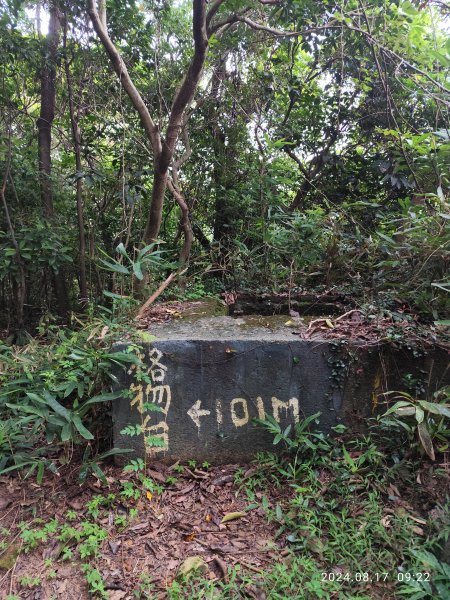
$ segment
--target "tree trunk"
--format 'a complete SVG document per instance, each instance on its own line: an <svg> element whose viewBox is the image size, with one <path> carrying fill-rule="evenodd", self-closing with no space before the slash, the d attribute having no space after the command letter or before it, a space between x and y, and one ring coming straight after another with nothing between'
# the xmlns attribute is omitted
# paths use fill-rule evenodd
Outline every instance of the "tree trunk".
<svg viewBox="0 0 450 600"><path fill-rule="evenodd" d="M146 226L143 237L143 240L146 245L151 243L157 240L161 226L163 210L164 198L167 185L168 173L168 169L160 169L159 160L155 160L154 165L154 170L152 196L151 203Z"/></svg>
<svg viewBox="0 0 450 600"><path fill-rule="evenodd" d="M88 12L93 24L94 28L106 51L126 93L140 117L142 123L152 147L154 160L154 171L152 197L150 209L143 239L146 245L157 240L161 225L165 191L167 187L168 173L183 124L186 109L190 106L199 83L208 47L208 34L206 26L206 0L193 0L193 28L194 54L185 76L173 100L172 104L165 138L163 139L141 95L135 86L130 76L126 65L121 55L110 38L108 33L103 0L88 0ZM191 229L187 225L186 230Z"/></svg>
<svg viewBox="0 0 450 600"><path fill-rule="evenodd" d="M59 37L61 26L59 13L56 5L50 5L49 31L43 49L43 64L40 72L41 92L41 102L40 115L37 122L38 134L38 145L39 167L41 198L45 217L49 222L49 227L54 218L54 212L53 193L51 179L51 172L52 168L51 153L52 125L55 113L56 89L56 66ZM57 301L59 315L66 320L70 310L70 306L64 270L61 268L58 273L53 272L53 285Z"/></svg>
<svg viewBox="0 0 450 600"><path fill-rule="evenodd" d="M15 252L15 257L17 265L17 276L13 281L13 286L16 303L15 309L17 325L20 330L24 326L24 321L23 309L26 295L26 283L25 272L22 259L20 252L20 248L15 235L15 231L12 223L6 198L6 192L7 182L10 175L11 159L11 132L9 129L8 136L8 152L5 171L2 184L0 188L0 195L5 215L7 226Z"/></svg>
<svg viewBox="0 0 450 600"><path fill-rule="evenodd" d="M79 278L80 296L79 300L82 308L86 305L88 298L86 271L86 247L84 217L83 194L83 185L81 175L82 166L81 155L81 135L77 116L74 105L72 81L69 62L67 55L67 20L65 20L64 35L64 46L65 54L64 59L68 96L70 117L75 158L77 175L76 186L76 204L78 228L79 246Z"/></svg>
<svg viewBox="0 0 450 600"><path fill-rule="evenodd" d="M52 218L54 214L53 197L51 181L51 143L52 125L55 113L56 88L55 84L56 76L56 57L59 43L60 19L56 7L51 7L50 12L49 29L47 37L44 43L43 54L43 64L40 72L41 92L41 100L40 115L37 122L38 134L39 168L41 196L45 217Z"/></svg>

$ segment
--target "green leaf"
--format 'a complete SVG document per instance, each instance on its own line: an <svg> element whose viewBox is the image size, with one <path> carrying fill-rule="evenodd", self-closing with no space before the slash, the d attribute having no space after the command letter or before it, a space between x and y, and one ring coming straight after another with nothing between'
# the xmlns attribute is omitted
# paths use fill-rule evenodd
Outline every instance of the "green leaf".
<svg viewBox="0 0 450 600"><path fill-rule="evenodd" d="M131 297L126 295L122 295L115 293L111 292L107 290L103 290L103 294L108 297L115 299L126 299Z"/></svg>
<svg viewBox="0 0 450 600"><path fill-rule="evenodd" d="M28 414L33 414L45 418L48 416L48 411L44 408L37 407L28 405L19 405L10 403L6 403L6 406L24 412Z"/></svg>
<svg viewBox="0 0 450 600"><path fill-rule="evenodd" d="M88 439L89 440L94 438L94 437L91 432L89 432L85 426L83 424L79 416L78 415L74 415L72 421L73 419L73 423L80 434L84 439Z"/></svg>
<svg viewBox="0 0 450 600"><path fill-rule="evenodd" d="M144 247L143 249L139 251L137 256L138 260L141 259L150 251L157 245L155 242L152 243Z"/></svg>
<svg viewBox="0 0 450 600"><path fill-rule="evenodd" d="M143 406L144 410L150 412L162 412L163 409L158 405L154 403L151 402L147 402L143 404Z"/></svg>
<svg viewBox="0 0 450 600"><path fill-rule="evenodd" d="M13 465L1 470L0 475L16 470L21 469L26 466L34 464L34 460L30 460L28 461L16 464Z"/></svg>
<svg viewBox="0 0 450 600"><path fill-rule="evenodd" d="M450 284L448 283L437 283L433 282L435 283L431 283L431 286L436 287L450 293Z"/></svg>
<svg viewBox="0 0 450 600"><path fill-rule="evenodd" d="M122 454L133 452L135 452L135 450L130 448L125 449L119 448L114 448L110 450L109 450L97 457L97 460L102 460L109 457Z"/></svg>
<svg viewBox="0 0 450 600"><path fill-rule="evenodd" d="M417 429L420 441L424 450L431 460L435 460L435 454L433 444L428 430L424 422L418 423Z"/></svg>
<svg viewBox="0 0 450 600"><path fill-rule="evenodd" d="M422 423L424 419L425 415L424 411L418 406L415 409L415 416L417 423Z"/></svg>
<svg viewBox="0 0 450 600"><path fill-rule="evenodd" d="M141 263L139 262L134 262L133 265L133 272L136 277L138 280L142 280L143 278L143 273L141 267Z"/></svg>
<svg viewBox="0 0 450 600"><path fill-rule="evenodd" d="M110 392L97 395L84 402L81 408L81 410L86 406L102 402L105 402L113 400L122 396L123 392L122 390L117 390L119 391Z"/></svg>
<svg viewBox="0 0 450 600"><path fill-rule="evenodd" d="M108 482L104 473L100 467L96 462L92 462L91 465L93 473L106 485L108 485Z"/></svg>
<svg viewBox="0 0 450 600"><path fill-rule="evenodd" d="M221 523L223 524L233 520L235 520L246 516L246 512L238 511L240 512L234 512L228 513L222 518Z"/></svg>
<svg viewBox="0 0 450 600"><path fill-rule="evenodd" d="M46 403L49 407L53 409L54 412L68 421L70 421L71 417L71 412L60 404L54 397L49 394L46 394Z"/></svg>
<svg viewBox="0 0 450 600"><path fill-rule="evenodd" d="M126 363L130 363L134 364L139 365L141 364L141 360L135 355L131 353L129 353L118 351L119 352L110 353L105 356L111 361L119 363L119 361Z"/></svg>
<svg viewBox="0 0 450 600"><path fill-rule="evenodd" d="M61 431L60 437L62 442L65 442L71 440L72 426L70 422L66 422Z"/></svg>
<svg viewBox="0 0 450 600"><path fill-rule="evenodd" d="M380 232L377 232L377 235L385 241L391 245L394 245L395 247L396 243L395 240L385 235Z"/></svg>
<svg viewBox="0 0 450 600"><path fill-rule="evenodd" d="M67 398L73 391L76 387L77 387L78 383L77 381L71 381L73 382L69 382L64 391L64 398Z"/></svg>
<svg viewBox="0 0 450 600"><path fill-rule="evenodd" d="M202 573L207 572L208 566L201 556L195 556L191 556L185 559L179 568L177 577L186 578L192 574L198 572Z"/></svg>
<svg viewBox="0 0 450 600"><path fill-rule="evenodd" d="M41 404L47 404L47 402L44 398L33 392L25 392L28 397L32 400Z"/></svg>
<svg viewBox="0 0 450 600"><path fill-rule="evenodd" d="M383 416L386 416L395 412L400 408L403 407L410 407L411 403L407 401L398 401L383 414Z"/></svg>
<svg viewBox="0 0 450 600"><path fill-rule="evenodd" d="M38 464L37 477L36 479L38 484L41 485L43 480L44 470L45 466L44 462L39 462Z"/></svg>
<svg viewBox="0 0 450 600"><path fill-rule="evenodd" d="M408 407L401 407L396 410L395 413L398 417L410 416L414 415L416 413L416 409L413 405Z"/></svg>
<svg viewBox="0 0 450 600"><path fill-rule="evenodd" d="M129 269L123 265L117 262L115 263L111 263L100 258L100 262L104 264L107 270L118 273L129 275Z"/></svg>
<svg viewBox="0 0 450 600"><path fill-rule="evenodd" d="M123 256L127 258L128 258L128 256L127 252L123 243L119 243L117 247L116 246L116 251Z"/></svg>
<svg viewBox="0 0 450 600"><path fill-rule="evenodd" d="M426 401L419 401L420 406L429 412L450 418L450 405L446 404L431 403Z"/></svg>

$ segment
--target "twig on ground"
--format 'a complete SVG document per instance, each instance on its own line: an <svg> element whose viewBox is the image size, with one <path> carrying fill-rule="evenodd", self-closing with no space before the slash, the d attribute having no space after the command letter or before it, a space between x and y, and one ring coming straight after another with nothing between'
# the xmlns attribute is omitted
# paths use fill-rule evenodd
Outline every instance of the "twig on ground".
<svg viewBox="0 0 450 600"><path fill-rule="evenodd" d="M138 319L142 317L145 311L161 294L164 290L168 287L175 277L180 276L186 272L188 268L186 268L181 271L176 271L170 274L167 278L150 297L141 307L137 314Z"/></svg>
<svg viewBox="0 0 450 600"><path fill-rule="evenodd" d="M339 321L350 315L354 313L357 313L364 314L363 311L362 311L358 309L353 309L349 311L348 311L345 313L334 319L335 322Z"/></svg>
<svg viewBox="0 0 450 600"><path fill-rule="evenodd" d="M13 594L13 588L14 576L18 560L18 559L20 555L20 550L15 560L14 565L13 565L11 574L10 583L9 595L12 596Z"/></svg>

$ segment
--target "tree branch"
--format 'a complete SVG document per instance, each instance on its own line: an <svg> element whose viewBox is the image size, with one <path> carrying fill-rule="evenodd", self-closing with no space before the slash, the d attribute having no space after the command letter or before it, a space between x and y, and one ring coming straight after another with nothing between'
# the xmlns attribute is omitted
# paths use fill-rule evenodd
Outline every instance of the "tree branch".
<svg viewBox="0 0 450 600"><path fill-rule="evenodd" d="M211 21L214 17L218 11L221 5L223 4L224 0L215 0L211 5L211 6L207 13L206 18L206 26L209 30L209 28Z"/></svg>
<svg viewBox="0 0 450 600"><path fill-rule="evenodd" d="M143 100L141 95L132 81L127 69L126 65L119 52L110 38L103 21L105 14L100 15L97 9L96 0L88 0L88 12L96 32L103 45L120 80L124 89L140 117L151 143L154 155L156 156L160 154L162 145L161 141L161 137L157 126L153 120L148 109Z"/></svg>
<svg viewBox="0 0 450 600"><path fill-rule="evenodd" d="M193 0L193 23L194 55L184 79L173 101L170 114L165 141L163 145L159 167L161 171L167 170L171 162L180 131L182 126L183 114L187 106L191 103L198 85L203 68L208 46L208 35L206 27L206 4L205 0Z"/></svg>

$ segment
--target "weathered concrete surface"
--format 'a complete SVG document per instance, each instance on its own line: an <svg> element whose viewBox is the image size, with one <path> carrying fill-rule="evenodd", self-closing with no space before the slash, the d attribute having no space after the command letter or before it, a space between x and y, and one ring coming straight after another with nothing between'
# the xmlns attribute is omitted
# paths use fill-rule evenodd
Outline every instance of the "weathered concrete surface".
<svg viewBox="0 0 450 600"><path fill-rule="evenodd" d="M324 431L341 422L358 429L362 427L382 399L382 391L405 389L405 383L421 386L431 391L448 382L448 353L434 349L421 357L414 357L412 352L392 351L386 348L366 349L341 343L317 340L301 341L284 324L286 317L273 317L234 319L230 317L211 317L197 320L193 323L182 321L152 326L151 331L158 339L142 348L147 371L138 374L134 366L118 375L125 392L123 397L113 403L114 440L116 447L134 448L141 457L145 453L159 460L171 461L194 459L214 463L250 460L258 451L274 449L272 436L252 423L252 419L271 415L284 427L316 412L321 412L320 425ZM132 437L119 433L129 424L140 424L145 434ZM144 442L147 436L156 436L161 447L152 447ZM162 412L147 411L146 402L158 405Z"/></svg>

